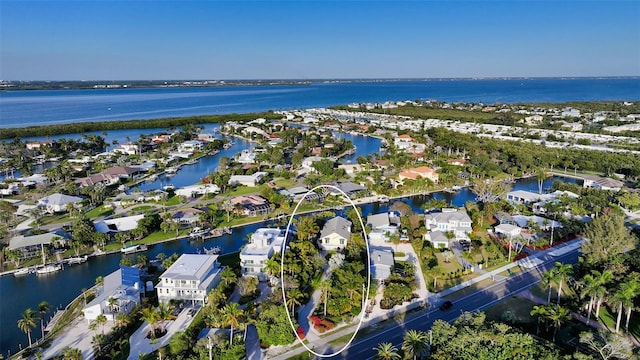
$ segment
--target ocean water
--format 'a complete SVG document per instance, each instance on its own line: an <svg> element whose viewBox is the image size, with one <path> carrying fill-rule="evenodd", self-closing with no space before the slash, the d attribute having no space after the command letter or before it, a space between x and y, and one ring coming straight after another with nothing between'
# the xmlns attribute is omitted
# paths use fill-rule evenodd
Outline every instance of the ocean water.
<svg viewBox="0 0 640 360"><path fill-rule="evenodd" d="M300 109L345 104L353 102L381 102L389 100L426 100L431 99L452 102L480 102L488 104L526 102L552 102L606 100L640 100L640 78L603 78L555 79L389 81L313 83L309 85L273 86L241 86L198 88L162 88L9 91L0 92L0 128L63 123L141 119L197 115L256 112L270 110Z"/></svg>

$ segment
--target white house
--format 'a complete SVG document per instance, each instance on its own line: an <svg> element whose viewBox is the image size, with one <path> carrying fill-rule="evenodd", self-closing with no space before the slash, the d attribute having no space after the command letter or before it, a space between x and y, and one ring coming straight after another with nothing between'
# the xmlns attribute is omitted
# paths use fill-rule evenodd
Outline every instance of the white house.
<svg viewBox="0 0 640 360"><path fill-rule="evenodd" d="M5 195L9 196L19 194L20 192L20 187L18 183L12 183L6 184L2 183L1 185L7 186L5 187L0 188L0 195Z"/></svg>
<svg viewBox="0 0 640 360"><path fill-rule="evenodd" d="M97 232L104 233L115 233L119 232L130 231L137 228L139 221L144 218L144 214L131 216L109 219L104 220L94 223L95 228Z"/></svg>
<svg viewBox="0 0 640 360"><path fill-rule="evenodd" d="M502 224L495 226L494 231L497 234L502 234L508 237L515 237L520 235L521 233L521 228L517 226L509 224Z"/></svg>
<svg viewBox="0 0 640 360"><path fill-rule="evenodd" d="M314 168L312 166L313 163L319 161L326 159L326 158L318 156L310 156L308 157L303 159L302 163L301 164L302 168L310 170L314 170Z"/></svg>
<svg viewBox="0 0 640 360"><path fill-rule="evenodd" d="M397 233L400 222L399 214L392 212L385 212L387 213L382 213L370 215L367 218L367 225L371 225L371 231L369 234L369 238L373 240L379 239L387 241L389 235L393 235Z"/></svg>
<svg viewBox="0 0 640 360"><path fill-rule="evenodd" d="M26 236L22 235L13 237L9 240L8 250L16 250L20 252L20 256L22 259L26 259L40 256L44 247L51 249L59 245L61 246L65 244L68 234L62 231L56 231L58 232L53 232L36 235Z"/></svg>
<svg viewBox="0 0 640 360"><path fill-rule="evenodd" d="M46 210L45 211L50 213L63 212L67 211L68 207L67 208L68 204L72 204L75 207L77 203L83 200L81 197L71 196L63 194L57 193L41 198L38 202L38 206Z"/></svg>
<svg viewBox="0 0 640 360"><path fill-rule="evenodd" d="M325 251L343 249L347 244L351 236L351 227L352 223L344 218L338 216L327 221L322 229L318 240L320 248Z"/></svg>
<svg viewBox="0 0 640 360"><path fill-rule="evenodd" d="M94 299L82 309L85 319L89 322L95 320L98 316L102 314L106 316L107 320L113 321L119 312L130 313L140 301L140 296L143 285L140 279L139 269L134 267L121 266L119 269L108 275L104 279L103 285Z"/></svg>
<svg viewBox="0 0 640 360"><path fill-rule="evenodd" d="M207 293L213 288L219 284L220 280L221 266L217 261L218 255L194 254L183 254L160 277L160 281L156 287L159 302L167 303L171 300L185 300L205 304Z"/></svg>
<svg viewBox="0 0 640 360"><path fill-rule="evenodd" d="M200 185L195 185L183 187L175 190L175 194L180 196L184 196L188 198L205 195L206 194L215 194L220 192L220 188L215 184L198 184Z"/></svg>
<svg viewBox="0 0 640 360"><path fill-rule="evenodd" d="M450 240L445 234L445 233L439 230L429 231L429 232L425 234L425 240L430 242L433 248L440 249L450 249Z"/></svg>
<svg viewBox="0 0 640 360"><path fill-rule="evenodd" d="M139 145L131 143L126 143L120 145L113 150L113 152L130 155L135 155L140 153L140 149Z"/></svg>
<svg viewBox="0 0 640 360"><path fill-rule="evenodd" d="M191 141L186 141L179 145L178 147L178 151L182 153L191 153L202 150L203 145L204 145L202 141L194 140L189 140Z"/></svg>
<svg viewBox="0 0 640 360"><path fill-rule="evenodd" d="M371 254L371 270L373 279L380 281L386 280L390 275L394 267L394 258L391 249L374 249Z"/></svg>
<svg viewBox="0 0 640 360"><path fill-rule="evenodd" d="M591 187L602 190L611 191L619 191L623 187L624 183L621 181L613 179L594 176L584 176L583 187L588 188L586 187Z"/></svg>
<svg viewBox="0 0 640 360"><path fill-rule="evenodd" d="M253 164L256 162L256 158L257 156L253 151L245 149L241 151L241 152L236 160L238 163L245 164Z"/></svg>
<svg viewBox="0 0 640 360"><path fill-rule="evenodd" d="M430 231L438 230L444 232L452 232L456 239L468 239L468 235L472 230L471 226L472 222L470 218L464 210L461 210L449 208L443 208L441 212L429 213L425 215L425 226Z"/></svg>
<svg viewBox="0 0 640 360"><path fill-rule="evenodd" d="M272 257L276 253L280 253L283 246L286 246L285 236L286 230L277 228L259 228L252 234L248 244L241 249L240 256L241 275L246 276L252 276L257 277L260 281L264 281L268 280L268 276L264 271L266 261Z"/></svg>
<svg viewBox="0 0 640 360"><path fill-rule="evenodd" d="M254 187L258 185L261 179L269 174L266 172L257 172L251 175L232 175L229 180L228 184L232 186L239 185L244 185L250 187Z"/></svg>

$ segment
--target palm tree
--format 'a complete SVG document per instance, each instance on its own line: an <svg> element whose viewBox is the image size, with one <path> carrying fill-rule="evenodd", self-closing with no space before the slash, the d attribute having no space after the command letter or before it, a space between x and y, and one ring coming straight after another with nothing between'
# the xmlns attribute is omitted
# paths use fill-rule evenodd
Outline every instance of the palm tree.
<svg viewBox="0 0 640 360"><path fill-rule="evenodd" d="M559 329L563 323L571 318L571 314L570 310L557 304L550 304L545 306L546 308L546 313L545 317L552 323L554 327L553 340L555 343L557 333Z"/></svg>
<svg viewBox="0 0 640 360"><path fill-rule="evenodd" d="M237 328L240 324L240 320L243 315L243 310L239 308L237 303L233 303L226 304L221 310L221 321L223 326L230 326L231 331L230 332L230 344L232 345L234 327Z"/></svg>
<svg viewBox="0 0 640 360"><path fill-rule="evenodd" d="M144 321L149 323L151 327L152 333L152 337L155 337L155 326L159 319L159 315L155 310L153 307L146 307L141 310L141 319Z"/></svg>
<svg viewBox="0 0 640 360"><path fill-rule="evenodd" d="M326 318L327 310L327 304L330 291L331 287L331 283L327 280L323 280L320 284L320 288L322 292L321 294L321 298L324 303L324 311L323 313Z"/></svg>
<svg viewBox="0 0 640 360"><path fill-rule="evenodd" d="M228 285L237 281L237 277L236 275L231 268L227 266L224 269L220 274L221 278L225 283L225 285Z"/></svg>
<svg viewBox="0 0 640 360"><path fill-rule="evenodd" d="M81 360L83 359L81 350L78 349L78 348L66 347L62 349L63 360Z"/></svg>
<svg viewBox="0 0 640 360"><path fill-rule="evenodd" d="M580 283L582 287L579 295L580 299L589 298L589 302L586 307L587 307L587 326L590 322L591 313L595 304L599 291L600 284L597 283L597 279L591 274L587 274L581 279Z"/></svg>
<svg viewBox="0 0 640 360"><path fill-rule="evenodd" d="M542 319L545 319L545 323L546 322L546 318L545 318L547 311L545 307L541 306L535 305L530 312L531 317L537 317L537 328L536 333L538 336L540 328L540 323Z"/></svg>
<svg viewBox="0 0 640 360"><path fill-rule="evenodd" d="M621 284L617 292L613 296L613 300L614 304L618 306L616 326L615 330L618 334L620 326L623 311L623 307L627 309L626 327L628 329L631 312L634 306L634 300L640 293L640 283L637 279L633 278L628 278L625 282Z"/></svg>
<svg viewBox="0 0 640 360"><path fill-rule="evenodd" d="M31 335L31 328L35 328L36 324L37 316L35 311L29 308L27 308L22 314L22 318L18 320L17 324L20 330L24 331L28 336L29 346L33 345L32 344Z"/></svg>
<svg viewBox="0 0 640 360"><path fill-rule="evenodd" d="M162 330L163 334L166 330L165 329L165 321L171 320L176 318L172 313L175 308L174 306L169 304L169 303L160 302L158 305L158 309L157 311L159 320L161 321L162 326Z"/></svg>
<svg viewBox="0 0 640 360"><path fill-rule="evenodd" d="M98 315L94 321L95 321L96 326L100 326L102 334L104 334L104 326L107 322L108 321L106 316L103 314L99 314L101 315Z"/></svg>
<svg viewBox="0 0 640 360"><path fill-rule="evenodd" d="M564 264L560 262L556 262L554 267L556 278L558 282L557 304L559 304L562 291L563 282L572 274L573 268L571 264Z"/></svg>
<svg viewBox="0 0 640 360"><path fill-rule="evenodd" d="M591 274L592 273L598 285L597 290L596 313L596 319L599 318L599 311L602 303L608 291L605 285L609 283L614 280L614 273L610 270L605 270L601 272L596 270L592 270Z"/></svg>
<svg viewBox="0 0 640 360"><path fill-rule="evenodd" d="M117 299L113 297L109 297L107 300L108 305L110 312L114 312L115 306L118 302L118 299Z"/></svg>
<svg viewBox="0 0 640 360"><path fill-rule="evenodd" d="M286 295L288 305L290 305L292 314L295 314L295 306L301 304L301 301L304 295L300 290L296 288L293 288L288 290L287 297Z"/></svg>
<svg viewBox="0 0 640 360"><path fill-rule="evenodd" d="M280 262L275 259L275 257L272 257L265 261L264 272L270 276L279 276L280 274Z"/></svg>
<svg viewBox="0 0 640 360"><path fill-rule="evenodd" d="M38 306L38 311L40 314L40 322L42 335L42 339L44 339L44 315L50 311L50 305L46 301L42 301Z"/></svg>
<svg viewBox="0 0 640 360"><path fill-rule="evenodd" d="M409 356L415 360L419 357L426 355L428 348L428 337L426 333L422 331L413 330L409 330L405 335L404 340L402 345L402 349L408 357Z"/></svg>
<svg viewBox="0 0 640 360"><path fill-rule="evenodd" d="M388 342L384 342L379 344L378 346L373 348L373 350L378 351L374 358L381 360L397 360L401 358L397 352L398 350L393 344Z"/></svg>

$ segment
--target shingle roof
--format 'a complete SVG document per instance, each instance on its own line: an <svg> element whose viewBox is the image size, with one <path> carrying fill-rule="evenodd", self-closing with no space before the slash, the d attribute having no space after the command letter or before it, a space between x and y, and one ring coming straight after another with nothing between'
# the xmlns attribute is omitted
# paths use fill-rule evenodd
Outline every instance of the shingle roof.
<svg viewBox="0 0 640 360"><path fill-rule="evenodd" d="M72 196L57 193L41 198L39 201L39 203L47 205L56 205L63 206L69 203L73 203L81 201L83 199L80 197Z"/></svg>
<svg viewBox="0 0 640 360"><path fill-rule="evenodd" d="M320 237L322 238L330 235L336 233L342 237L348 239L350 238L351 233L350 229L352 224L350 221L345 219L341 217L334 217L326 222L321 232Z"/></svg>

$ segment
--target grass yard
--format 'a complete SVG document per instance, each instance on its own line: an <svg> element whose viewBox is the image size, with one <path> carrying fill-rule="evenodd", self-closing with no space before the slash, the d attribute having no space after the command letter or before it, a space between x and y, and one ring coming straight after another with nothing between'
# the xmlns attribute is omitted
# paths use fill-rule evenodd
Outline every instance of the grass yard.
<svg viewBox="0 0 640 360"><path fill-rule="evenodd" d="M535 318L531 317L530 312L536 304L530 300L513 296L503 301L499 302L495 305L485 310L487 319L500 322L500 321L504 321L503 317L510 317L504 312L510 312L511 317L515 323L528 324L532 324L535 326L537 321Z"/></svg>
<svg viewBox="0 0 640 360"><path fill-rule="evenodd" d="M155 206L147 205L142 205L144 206L140 206L130 209L128 212L133 215L140 214L146 214L155 211L157 208Z"/></svg>
<svg viewBox="0 0 640 360"><path fill-rule="evenodd" d="M617 318L617 313L614 312L606 306L602 306L600 309L600 315L598 319L601 323L608 327L611 331L615 331L615 329ZM629 333L636 338L640 338L640 316L637 312L633 312L629 324ZM622 332L627 332L624 328L626 321L626 311L625 309L621 319L620 330Z"/></svg>
<svg viewBox="0 0 640 360"><path fill-rule="evenodd" d="M86 217L90 219L94 219L100 217L105 217L113 214L113 209L109 206L108 208L103 205L101 205L91 210L85 214Z"/></svg>
<svg viewBox="0 0 640 360"><path fill-rule="evenodd" d="M39 221L40 226L70 222L71 222L75 219L69 216L68 213L64 213L60 214L43 216ZM33 228L37 228L38 227L35 221L30 224Z"/></svg>
<svg viewBox="0 0 640 360"><path fill-rule="evenodd" d="M459 264L455 258L456 257L452 257L449 263L446 263L444 259L443 253L439 252L435 252L435 256L437 257L439 266L442 270L441 269L441 274L450 274L463 269L461 265Z"/></svg>

